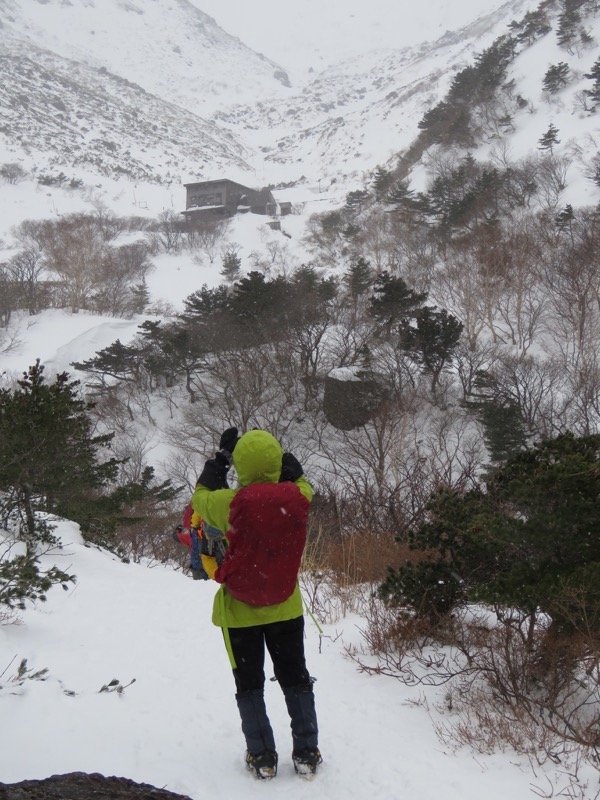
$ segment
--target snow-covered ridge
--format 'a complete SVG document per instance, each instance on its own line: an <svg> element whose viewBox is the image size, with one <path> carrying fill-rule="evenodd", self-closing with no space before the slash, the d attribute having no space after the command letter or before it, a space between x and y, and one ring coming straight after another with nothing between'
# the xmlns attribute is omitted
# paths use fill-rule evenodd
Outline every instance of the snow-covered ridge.
<svg viewBox="0 0 600 800"><path fill-rule="evenodd" d="M242 42L219 27L213 19L186 0L68 0L0 0L0 17L4 22L3 36L7 35L96 69L104 68L139 85L146 91L178 105L197 115L206 115L222 105L222 96L240 100L250 94L258 97L286 92L287 79L283 68L264 56L253 51Z"/></svg>
<svg viewBox="0 0 600 800"><path fill-rule="evenodd" d="M398 35L398 48L381 49L383 18L365 38L364 51L302 78L305 83L290 88L285 69L224 31L213 18L200 9L202 0L155 0L143 4L136 0L0 0L3 40L12 57L2 65L4 118L1 123L9 151L51 152L56 164L97 166L100 174L123 172L138 179L161 172L167 182L212 178L223 174L257 185L346 175L356 180L363 172L388 161L413 141L423 111L444 96L453 74L504 31L508 22L536 6L535 0L486 1L479 8L468 6L450 15L441 4L438 25L418 28L414 35L428 34L406 45L406 35ZM264 29L285 12L261 14L258 4L254 29ZM335 59L345 48L332 40L329 56ZM457 23L453 31L438 27L451 19ZM15 58L28 66L14 66ZM288 31L292 47L295 32ZM42 67L48 75L34 74Z"/></svg>
<svg viewBox="0 0 600 800"><path fill-rule="evenodd" d="M15 161L22 155L31 155L34 164L41 169L54 166L91 169L100 175L123 175L135 180L182 183L182 175L203 176L221 167L247 174L250 168L243 158L244 150L232 134L147 92L141 87L104 69L98 70L20 41L10 40L0 44L0 131L7 140L7 150L13 150Z"/></svg>

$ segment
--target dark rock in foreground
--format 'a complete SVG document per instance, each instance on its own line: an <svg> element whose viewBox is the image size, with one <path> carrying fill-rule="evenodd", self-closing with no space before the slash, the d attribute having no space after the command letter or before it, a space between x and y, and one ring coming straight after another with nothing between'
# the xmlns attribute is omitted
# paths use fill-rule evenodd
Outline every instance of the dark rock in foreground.
<svg viewBox="0 0 600 800"><path fill-rule="evenodd" d="M145 784L139 784L129 779L116 777L106 777L99 774L71 773L63 775L55 775L43 780L28 780L13 784L0 784L0 800L146 800L191 800L189 797L164 790Z"/></svg>

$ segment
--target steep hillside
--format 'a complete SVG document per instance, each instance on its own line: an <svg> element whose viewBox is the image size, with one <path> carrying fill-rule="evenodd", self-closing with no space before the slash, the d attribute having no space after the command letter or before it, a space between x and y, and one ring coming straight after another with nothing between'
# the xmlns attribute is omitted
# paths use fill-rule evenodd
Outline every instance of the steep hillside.
<svg viewBox="0 0 600 800"><path fill-rule="evenodd" d="M538 5L530 0L511 0L456 30L446 31L438 40L421 42L400 49L372 50L342 62L315 75L302 90L283 102L265 102L225 109L216 113L214 118L219 124L228 125L264 155L262 169L270 182L281 176L294 181L303 175L312 180L344 176L356 179L364 172L389 161L410 144L418 133L418 124L424 112L443 97L456 73L474 60L476 53L490 46L495 39L506 32L508 23Z"/></svg>
<svg viewBox="0 0 600 800"><path fill-rule="evenodd" d="M11 38L0 44L0 138L5 140L6 160L26 159L27 168L43 172L49 168L88 169L102 176L124 176L130 179L151 182L180 183L188 177L210 178L216 170L226 169L230 173L248 173L250 168L244 159L244 149L229 132L149 93L139 86L103 68L96 69Z"/></svg>
<svg viewBox="0 0 600 800"><path fill-rule="evenodd" d="M61 56L96 69L104 68L140 85L144 90L183 107L194 114L205 115L222 105L223 98L245 100L250 96L258 98L286 92L287 77L281 67L251 49L219 27L213 19L186 0L154 0L147 2L130 0L0 0L0 18L4 23L3 34L49 50Z"/></svg>

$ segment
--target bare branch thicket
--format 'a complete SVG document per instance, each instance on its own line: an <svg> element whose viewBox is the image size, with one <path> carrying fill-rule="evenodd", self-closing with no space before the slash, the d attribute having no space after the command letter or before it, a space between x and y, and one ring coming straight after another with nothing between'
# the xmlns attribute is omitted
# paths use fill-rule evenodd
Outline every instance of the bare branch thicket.
<svg viewBox="0 0 600 800"><path fill-rule="evenodd" d="M395 530L399 536L421 517L431 491L440 486L469 486L474 479L481 462L482 453L476 435L476 427L456 410L439 411L423 405L421 412L412 404L418 401L417 395L392 396L382 405L369 423L353 430L336 432L335 438L327 438L321 442L322 453L330 463L330 474L321 478L329 490L344 501L354 504L364 525L374 531ZM423 414L429 418L425 426Z"/></svg>
<svg viewBox="0 0 600 800"><path fill-rule="evenodd" d="M144 561L148 567L157 564L168 564L176 568L184 570L189 566L189 556L186 550L176 543L172 538L171 533L181 521L183 509L176 507L171 510L151 515L142 522L136 522L120 526L117 533L117 542L131 560L137 563ZM127 510L135 516L136 508Z"/></svg>
<svg viewBox="0 0 600 800"><path fill-rule="evenodd" d="M372 592L371 583L377 576L372 570L373 562L378 561L380 568L385 558L373 538L369 536L369 546L365 547L365 532L345 531L338 530L334 533L318 524L311 524L303 557L300 580L303 596L310 610L323 623L332 624L352 613L360 613L368 596Z"/></svg>
<svg viewBox="0 0 600 800"><path fill-rule="evenodd" d="M490 368L499 396L510 399L519 407L524 421L530 434L535 437L551 437L559 434L568 428L568 418L566 413L569 405L569 395L564 368L557 359L534 356L522 356L503 355L497 357Z"/></svg>
<svg viewBox="0 0 600 800"><path fill-rule="evenodd" d="M242 431L257 427L266 427L278 438L286 436L295 413L299 408L290 405L288 397L292 392L282 390L276 350L268 345L263 345L258 355L256 349L228 350L215 353L202 374L194 376L194 387L196 394L196 403L183 408L183 420L168 428L168 441L191 457L207 457L214 449L223 428L234 424Z"/></svg>
<svg viewBox="0 0 600 800"><path fill-rule="evenodd" d="M460 342L454 354L454 363L462 393L462 401L471 397L476 391L476 383L480 375L490 370L497 356L499 347L489 342L483 342L472 349L464 342Z"/></svg>
<svg viewBox="0 0 600 800"><path fill-rule="evenodd" d="M241 430L248 430L254 426L262 427L262 421L267 414L274 421L278 418L286 416L286 405L270 370L263 368L268 363L269 345L258 348L222 351L214 355L206 371L206 376L197 382L197 392L205 406L213 410L218 408L222 419L234 421ZM272 432L277 437L277 426Z"/></svg>
<svg viewBox="0 0 600 800"><path fill-rule="evenodd" d="M111 448L111 455L118 459L127 459L121 467L119 478L123 483L136 482L141 479L144 467L148 465L148 456L156 439L157 433L155 426L149 426L137 411L140 407L139 394L129 386L123 391L107 393L99 398L90 413L95 420L97 428L102 432L108 431L115 433Z"/></svg>
<svg viewBox="0 0 600 800"><path fill-rule="evenodd" d="M109 248L104 254L96 276L98 287L95 291L93 299L94 308L97 312L109 314L116 316L129 317L136 313L141 313L144 309L139 307L139 301L131 290L132 286L144 284L146 276L153 268L148 258L148 248L145 243L139 242L115 248Z"/></svg>
<svg viewBox="0 0 600 800"><path fill-rule="evenodd" d="M407 221L399 214L391 212L390 217L392 228L390 234L394 249L391 259L395 265L395 270L415 292L431 292L435 271L439 261L437 245L430 233L428 226L418 222L414 219Z"/></svg>
<svg viewBox="0 0 600 800"><path fill-rule="evenodd" d="M434 622L416 616L413 611L388 608L372 593L364 611L365 626L361 631L364 643L363 647L347 648L348 654L362 672L391 677L409 686L445 686L459 675L472 676L473 672L468 657L463 656L459 649L451 647L455 637L455 620L451 618Z"/></svg>
<svg viewBox="0 0 600 800"><path fill-rule="evenodd" d="M10 185L15 185L22 181L26 177L27 173L25 169L19 164L15 162L10 162L0 165L0 176Z"/></svg>
<svg viewBox="0 0 600 800"><path fill-rule="evenodd" d="M569 399L568 407L565 414L566 418L565 427L577 435L590 435L596 432L600 424L600 364L598 360L597 348L596 344L587 351L586 356L576 369L565 369L565 378L568 388L566 393Z"/></svg>
<svg viewBox="0 0 600 800"><path fill-rule="evenodd" d="M207 216L198 220L184 222L183 230L188 248L192 251L197 251L200 255L204 254L208 257L210 264L213 264L228 235L231 223L230 219Z"/></svg>
<svg viewBox="0 0 600 800"><path fill-rule="evenodd" d="M571 611L574 631L563 633L557 631L548 617L505 608L466 607L436 622L418 617L408 609L389 608L373 595L365 609L364 649L354 648L348 652L362 671L392 677L408 685L430 685L442 687L445 692L433 724L443 743L454 748L468 746L477 752L490 754L509 746L540 764L550 761L570 768L581 759L597 769L600 743L600 643L598 637L598 609L586 609L586 594L575 589L558 599L567 618Z"/></svg>
<svg viewBox="0 0 600 800"><path fill-rule="evenodd" d="M116 240L119 236L127 227L127 221L125 218L118 216L105 205L102 201L97 200L93 203L94 209L93 219L94 218L98 229L103 237L104 241L109 242Z"/></svg>
<svg viewBox="0 0 600 800"><path fill-rule="evenodd" d="M181 215L168 208L159 214L157 220L150 231L146 235L150 252L154 255L160 252L173 253L180 253L182 246L184 224L181 219Z"/></svg>
<svg viewBox="0 0 600 800"><path fill-rule="evenodd" d="M471 352L477 349L480 338L484 332L490 332L494 341L498 336L492 315L490 313L490 305L495 302L495 298L502 290L499 282L489 280L483 275L474 248L459 252L451 252L434 278L435 296L446 298L443 306L453 313L464 325L463 334Z"/></svg>
<svg viewBox="0 0 600 800"><path fill-rule="evenodd" d="M46 249L49 268L61 282L64 302L70 306L73 313L89 308L92 296L97 285L96 276L100 271L106 245L91 226L86 225L84 231L57 231L48 244Z"/></svg>
<svg viewBox="0 0 600 800"><path fill-rule="evenodd" d="M0 331L0 353L9 353L19 349L22 345L22 341L19 337L21 333L16 329L9 333ZM0 312L0 321L2 317Z"/></svg>
<svg viewBox="0 0 600 800"><path fill-rule="evenodd" d="M304 241L310 252L318 258L321 265L325 267L335 267L346 262L349 255L349 248L348 243L344 237L343 232L347 224L341 212L330 212L322 214L312 214L307 223L306 228L307 232Z"/></svg>
<svg viewBox="0 0 600 800"><path fill-rule="evenodd" d="M514 163L508 163L504 172L501 188L501 197L510 209L515 209L529 208L538 190L539 176L539 159L534 156L528 156ZM498 155L501 160L506 159L507 155Z"/></svg>
<svg viewBox="0 0 600 800"><path fill-rule="evenodd" d="M415 445L415 451L419 460L427 457L429 474L428 483L433 493L443 487L453 488L459 491L468 491L478 483L478 478L485 454L479 428L459 409L450 407L446 410L435 409L428 412L429 426L423 426L423 434Z"/></svg>
<svg viewBox="0 0 600 800"><path fill-rule="evenodd" d="M281 241L277 239L265 240L264 246L266 253L266 259L262 264L266 266L265 273L267 276L273 274L288 280L300 264L299 259L291 249L287 241Z"/></svg>
<svg viewBox="0 0 600 800"><path fill-rule="evenodd" d="M188 451L174 446L168 455L160 465L162 473L170 478L174 485L185 487L190 497L194 490L197 479L202 469L203 463L207 456L204 452L196 452L188 443ZM185 490L181 496L185 498ZM186 437L182 432L182 438Z"/></svg>
<svg viewBox="0 0 600 800"><path fill-rule="evenodd" d="M593 210L587 211L581 209L575 218L560 230L549 219L542 230L547 237L549 246L540 265L540 276L543 281L548 299L549 316L547 326L557 351L563 354L567 364L576 367L586 359L586 353L597 339L600 328L600 271L598 267L600 260L600 222Z"/></svg>
<svg viewBox="0 0 600 800"><path fill-rule="evenodd" d="M360 256L370 263L377 273L385 271L392 273L396 272L398 268L397 251L397 238L399 231L393 215L381 207L374 207L361 223L360 231L353 243L353 258L357 260Z"/></svg>
<svg viewBox="0 0 600 800"><path fill-rule="evenodd" d="M377 324L368 319L366 308L367 300L363 299L352 306L338 306L334 314L335 326L331 327L327 334L327 344L334 362L332 366L338 367L353 366L363 359L365 353L372 343Z"/></svg>
<svg viewBox="0 0 600 800"><path fill-rule="evenodd" d="M396 513L391 506L393 497L398 494L395 475L389 468L402 457L402 445L404 440L409 438L410 419L397 399L384 404L370 423L352 431L339 431L335 440L323 442L323 453L330 462L332 475L330 481L332 491L343 499L356 503L365 525L376 530L390 526L390 514L395 517Z"/></svg>
<svg viewBox="0 0 600 800"><path fill-rule="evenodd" d="M530 216L526 215L511 223L510 233L503 236L501 244L502 258L505 264L506 290L498 299L497 312L510 343L517 348L518 354L526 354L538 338L543 329L546 312L545 295L537 279L542 247L537 234L537 228Z"/></svg>
<svg viewBox="0 0 600 800"><path fill-rule="evenodd" d="M540 158L537 176L537 189L536 193L542 209L547 213L554 214L558 211L561 196L567 185L567 175L572 163L572 159L565 155L559 156L548 154Z"/></svg>
<svg viewBox="0 0 600 800"><path fill-rule="evenodd" d="M47 295L40 283L45 270L45 264L43 252L36 243L32 243L27 245L18 253L10 259L6 266L7 273L9 277L18 307L27 309L31 316L46 307L48 300Z"/></svg>
<svg viewBox="0 0 600 800"><path fill-rule="evenodd" d="M12 315L19 305L19 295L18 290L12 279L8 268L6 264L0 264L0 328L8 329Z"/></svg>

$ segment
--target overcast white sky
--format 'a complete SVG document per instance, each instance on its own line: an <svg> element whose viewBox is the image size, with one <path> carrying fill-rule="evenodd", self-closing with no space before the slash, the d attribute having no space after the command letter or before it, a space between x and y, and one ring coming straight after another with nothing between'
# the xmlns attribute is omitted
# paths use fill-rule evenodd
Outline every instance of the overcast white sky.
<svg viewBox="0 0 600 800"><path fill-rule="evenodd" d="M318 71L347 57L376 48L398 48L436 39L448 29L456 30L479 16L502 6L503 0L422 0L419 4L411 0L305 0L295 3L285 3L277 0L189 0L196 6L213 17L227 32L240 38L245 44L279 63L290 71L300 73L312 67Z"/></svg>

